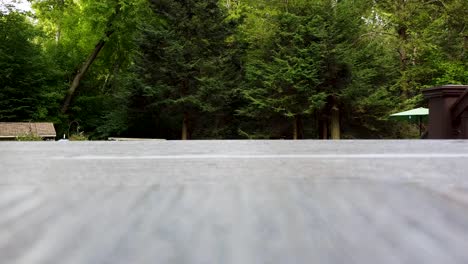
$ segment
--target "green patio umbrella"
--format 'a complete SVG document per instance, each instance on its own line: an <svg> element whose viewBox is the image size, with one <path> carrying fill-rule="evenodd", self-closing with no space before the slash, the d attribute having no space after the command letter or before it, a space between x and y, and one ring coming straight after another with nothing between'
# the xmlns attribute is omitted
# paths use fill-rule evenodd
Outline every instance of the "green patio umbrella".
<svg viewBox="0 0 468 264"><path fill-rule="evenodd" d="M422 121L427 121L429 113L429 109L420 107L420 108L413 109L406 111L397 113L390 115L390 119L402 120L417 123L419 124L420 136L422 132Z"/></svg>

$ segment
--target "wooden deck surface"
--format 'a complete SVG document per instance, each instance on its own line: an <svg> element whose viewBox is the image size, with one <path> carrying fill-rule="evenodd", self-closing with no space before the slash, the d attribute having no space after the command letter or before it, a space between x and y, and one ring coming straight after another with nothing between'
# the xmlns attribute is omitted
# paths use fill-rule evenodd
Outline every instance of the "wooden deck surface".
<svg viewBox="0 0 468 264"><path fill-rule="evenodd" d="M190 141L156 141L152 142L42 142L36 143L0 142L0 263L48 264L53 263L246 263L345 263L368 264L402 263L447 264L468 264L468 142L459 141Z"/></svg>

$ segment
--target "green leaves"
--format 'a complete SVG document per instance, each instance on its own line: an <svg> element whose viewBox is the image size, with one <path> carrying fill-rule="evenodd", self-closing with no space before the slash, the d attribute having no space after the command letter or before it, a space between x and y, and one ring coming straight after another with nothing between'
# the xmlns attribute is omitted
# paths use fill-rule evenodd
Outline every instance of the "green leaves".
<svg viewBox="0 0 468 264"><path fill-rule="evenodd" d="M332 114L331 109L338 109L340 118L333 123L340 124L346 138L404 136L395 124L385 119L392 110L422 105L421 89L435 85L468 83L468 11L465 0L428 1L424 0L288 0L224 1L211 0L31 0L35 14L11 12L0 17L0 120L58 120L67 128L69 120L77 120L91 137L118 135L179 138L181 125L184 118L193 137L204 138L287 138L303 129L306 137L326 137ZM56 113L70 83L97 44L105 44L82 81L67 117Z"/></svg>
<svg viewBox="0 0 468 264"><path fill-rule="evenodd" d="M189 116L193 119L188 123L193 124L201 116L209 114L215 115L222 110L230 92L230 85L227 76L232 65L233 51L227 49L236 43L233 34L235 24L229 19L226 10L220 7L216 0L202 1L203 0L176 1L154 0L152 4L154 20L144 28L142 36L138 41L140 48L140 53L135 59L136 63L133 68L135 72L134 78L141 80L140 87L134 91L134 97L144 101L138 108L145 112L151 111L155 113L172 112L180 118ZM153 117L157 119L164 115Z"/></svg>
<svg viewBox="0 0 468 264"><path fill-rule="evenodd" d="M0 13L0 67L2 70L0 72L0 121L16 121L39 120L45 120L50 117L51 113L57 105L50 95L53 91L53 87L56 83L54 66L45 58L42 49L34 42L39 33L29 21L25 14L16 12L10 12L7 14ZM52 100L43 100L47 98Z"/></svg>

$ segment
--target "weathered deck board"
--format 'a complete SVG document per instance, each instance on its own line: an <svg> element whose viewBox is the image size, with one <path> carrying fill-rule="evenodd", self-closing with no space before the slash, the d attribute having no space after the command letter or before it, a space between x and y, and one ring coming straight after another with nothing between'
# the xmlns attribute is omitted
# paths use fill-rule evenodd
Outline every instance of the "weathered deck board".
<svg viewBox="0 0 468 264"><path fill-rule="evenodd" d="M349 141L333 142L311 141L199 141L184 142L163 141L159 142L88 142L0 143L0 255L3 263L272 263L468 263L468 142L458 141Z"/></svg>

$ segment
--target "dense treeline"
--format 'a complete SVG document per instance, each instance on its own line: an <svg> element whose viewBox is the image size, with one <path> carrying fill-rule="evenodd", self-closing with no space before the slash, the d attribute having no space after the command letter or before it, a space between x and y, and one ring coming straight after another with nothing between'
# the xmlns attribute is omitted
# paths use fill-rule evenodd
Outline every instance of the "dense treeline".
<svg viewBox="0 0 468 264"><path fill-rule="evenodd" d="M0 121L53 121L61 134L84 133L94 140L114 136L178 139L229 138L389 138L414 136L411 126L386 119L390 113L424 105L420 89L441 84L468 84L468 11L465 0L287 0L259 0L253 1L221 0L31 0L33 12L24 12L4 5L0 10Z"/></svg>

